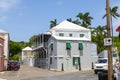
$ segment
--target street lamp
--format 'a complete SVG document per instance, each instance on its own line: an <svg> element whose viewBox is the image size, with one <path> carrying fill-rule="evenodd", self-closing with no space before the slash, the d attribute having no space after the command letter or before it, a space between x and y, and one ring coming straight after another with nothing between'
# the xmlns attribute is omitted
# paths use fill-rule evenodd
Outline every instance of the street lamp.
<svg viewBox="0 0 120 80"><path fill-rule="evenodd" d="M108 46L108 80L112 80L113 76L113 71L112 58L112 53L111 46L112 45ZM111 36L111 32L110 28L111 30L110 25L110 0L106 0L106 7L107 19L106 17L107 25L107 37L110 38Z"/></svg>

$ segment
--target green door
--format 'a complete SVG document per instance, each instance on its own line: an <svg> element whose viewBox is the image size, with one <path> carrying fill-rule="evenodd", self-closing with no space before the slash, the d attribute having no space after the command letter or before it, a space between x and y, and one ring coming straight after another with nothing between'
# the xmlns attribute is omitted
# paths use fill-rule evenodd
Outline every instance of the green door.
<svg viewBox="0 0 120 80"><path fill-rule="evenodd" d="M77 67L75 68L78 69L80 70L81 68L80 57L73 57L73 66Z"/></svg>

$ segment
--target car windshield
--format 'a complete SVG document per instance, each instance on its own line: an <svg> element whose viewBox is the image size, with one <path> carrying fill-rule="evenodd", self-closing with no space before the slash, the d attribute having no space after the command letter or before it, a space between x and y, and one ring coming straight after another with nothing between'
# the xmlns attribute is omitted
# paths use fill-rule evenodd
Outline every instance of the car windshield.
<svg viewBox="0 0 120 80"><path fill-rule="evenodd" d="M107 59L100 59L99 58L98 63L107 63Z"/></svg>
<svg viewBox="0 0 120 80"><path fill-rule="evenodd" d="M15 65L16 64L20 64L17 62L12 62L9 64Z"/></svg>

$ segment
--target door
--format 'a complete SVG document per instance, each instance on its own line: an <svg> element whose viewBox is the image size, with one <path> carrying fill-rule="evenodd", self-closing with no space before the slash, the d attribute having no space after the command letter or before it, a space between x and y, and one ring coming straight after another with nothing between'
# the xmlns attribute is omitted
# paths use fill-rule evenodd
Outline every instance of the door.
<svg viewBox="0 0 120 80"><path fill-rule="evenodd" d="M76 68L74 69L81 70L81 68L80 57L73 57L73 66Z"/></svg>

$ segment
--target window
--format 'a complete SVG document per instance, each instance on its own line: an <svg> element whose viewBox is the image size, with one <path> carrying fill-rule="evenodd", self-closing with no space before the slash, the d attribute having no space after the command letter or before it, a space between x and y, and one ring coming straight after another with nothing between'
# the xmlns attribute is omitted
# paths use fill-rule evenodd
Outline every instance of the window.
<svg viewBox="0 0 120 80"><path fill-rule="evenodd" d="M70 43L66 43L66 49L69 50L71 49L71 44Z"/></svg>
<svg viewBox="0 0 120 80"><path fill-rule="evenodd" d="M51 52L50 50L50 56L52 56L53 48L53 44L54 43L50 44L50 48Z"/></svg>
<svg viewBox="0 0 120 80"><path fill-rule="evenodd" d="M72 34L70 32L69 36L72 37Z"/></svg>
<svg viewBox="0 0 120 80"><path fill-rule="evenodd" d="M80 37L84 37L84 34L80 34Z"/></svg>
<svg viewBox="0 0 120 80"><path fill-rule="evenodd" d="M107 63L108 60L106 59L102 59L98 60L98 63Z"/></svg>
<svg viewBox="0 0 120 80"><path fill-rule="evenodd" d="M63 33L59 33L59 36L63 37L65 35Z"/></svg>
<svg viewBox="0 0 120 80"><path fill-rule="evenodd" d="M81 43L78 44L78 49L81 50L83 50L83 44Z"/></svg>
<svg viewBox="0 0 120 80"><path fill-rule="evenodd" d="M51 52L53 49L53 44L51 44L50 46L51 48Z"/></svg>

